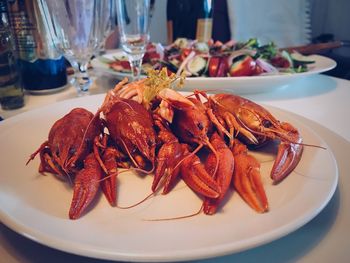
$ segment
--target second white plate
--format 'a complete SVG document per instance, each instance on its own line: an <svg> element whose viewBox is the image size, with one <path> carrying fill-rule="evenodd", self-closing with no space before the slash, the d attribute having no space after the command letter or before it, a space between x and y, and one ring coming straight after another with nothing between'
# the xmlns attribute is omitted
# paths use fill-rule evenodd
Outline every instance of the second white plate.
<svg viewBox="0 0 350 263"><path fill-rule="evenodd" d="M336 62L328 57L317 55L312 55L307 58L316 62L309 65L309 69L307 72L290 74L267 75L261 76L233 77L221 77L217 78L203 77L190 77L185 80L185 90L204 89L212 91L210 92L221 91L226 91L238 94L260 93L269 92L281 88L286 87L295 81L312 74L316 74L328 71L336 67ZM92 66L98 71L115 76L117 79L121 79L125 77L130 77L130 74L116 71L109 68L108 64L100 61L104 59L114 60L115 57L126 56L121 50L115 50L117 51L103 55L102 58L95 58L92 62Z"/></svg>

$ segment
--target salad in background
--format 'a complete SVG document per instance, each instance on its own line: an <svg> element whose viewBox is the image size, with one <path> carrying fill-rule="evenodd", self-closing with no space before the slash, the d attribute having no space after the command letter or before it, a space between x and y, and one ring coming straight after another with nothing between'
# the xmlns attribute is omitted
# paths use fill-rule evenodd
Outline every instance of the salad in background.
<svg viewBox="0 0 350 263"><path fill-rule="evenodd" d="M158 43L149 43L143 61L143 68L144 74L149 68L158 69L167 67L168 71L178 74L184 74L188 77L232 77L249 76L272 75L290 73L298 73L308 71L308 65L315 63L307 57L295 52L291 53L285 50L280 50L273 42L261 46L256 38L251 39L246 42L236 42L232 40L226 43L216 42L211 41L207 42L200 42L183 38L180 38L170 45L165 47ZM126 56L117 57L113 60L102 60L107 63L111 69L121 72L130 72L130 66Z"/></svg>

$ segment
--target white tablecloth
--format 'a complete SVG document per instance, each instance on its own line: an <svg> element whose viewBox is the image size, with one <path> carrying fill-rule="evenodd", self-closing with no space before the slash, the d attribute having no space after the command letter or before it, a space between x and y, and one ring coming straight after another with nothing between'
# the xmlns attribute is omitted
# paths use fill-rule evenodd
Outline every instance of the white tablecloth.
<svg viewBox="0 0 350 263"><path fill-rule="evenodd" d="M310 222L298 230L287 236L265 245L239 253L200 261L209 263L230 262L330 262L349 262L350 256L349 244L350 230L348 226L350 219L350 193L348 189L350 184L349 172L350 166L349 158L350 154L350 81L330 77L323 75L314 75L296 82L290 86L270 93L252 94L247 97L257 102L281 108L306 118L308 125L313 129L326 141L333 151L336 158L339 170L339 184L333 198L323 211ZM0 229L0 262L107 262L64 253L38 244L26 238L19 235L1 224ZM45 105L53 102L75 97L76 93L74 89L68 88L63 91L55 94L36 96L27 95L26 100L26 106L20 110L10 111L0 111L0 116L6 119L21 112ZM98 79L91 91L92 94L104 92L115 83L103 77Z"/></svg>

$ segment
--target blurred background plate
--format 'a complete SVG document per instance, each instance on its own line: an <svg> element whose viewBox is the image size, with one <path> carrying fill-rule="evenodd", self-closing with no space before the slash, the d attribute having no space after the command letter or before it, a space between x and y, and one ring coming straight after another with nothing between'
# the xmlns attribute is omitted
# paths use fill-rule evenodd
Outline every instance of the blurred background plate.
<svg viewBox="0 0 350 263"><path fill-rule="evenodd" d="M308 59L315 61L315 63L310 65L308 71L302 73L270 75L239 77L219 77L215 78L205 77L190 77L185 80L185 90L203 89L212 91L210 92L223 91L232 92L238 94L260 93L272 91L281 88L286 87L293 82L310 75L325 72L336 67L336 63L333 59L319 55L309 55ZM130 77L130 74L125 72L119 72L109 68L107 61L110 60L115 60L115 58L119 58L126 55L120 50L114 51L92 60L92 65L95 70L107 74L111 74L118 79L121 79L125 77Z"/></svg>

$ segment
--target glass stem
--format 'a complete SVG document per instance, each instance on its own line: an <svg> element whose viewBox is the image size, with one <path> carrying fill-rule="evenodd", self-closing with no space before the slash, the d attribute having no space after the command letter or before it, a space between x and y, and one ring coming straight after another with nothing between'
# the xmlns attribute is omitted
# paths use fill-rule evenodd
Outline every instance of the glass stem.
<svg viewBox="0 0 350 263"><path fill-rule="evenodd" d="M76 71L76 83L75 83L79 93L88 93L89 87L91 83L91 80L87 71L88 63L77 63L78 71L77 73Z"/></svg>
<svg viewBox="0 0 350 263"><path fill-rule="evenodd" d="M141 72L142 68L143 55L138 55L140 56L129 56L129 62L131 67L132 73L132 81L136 81L140 79Z"/></svg>

